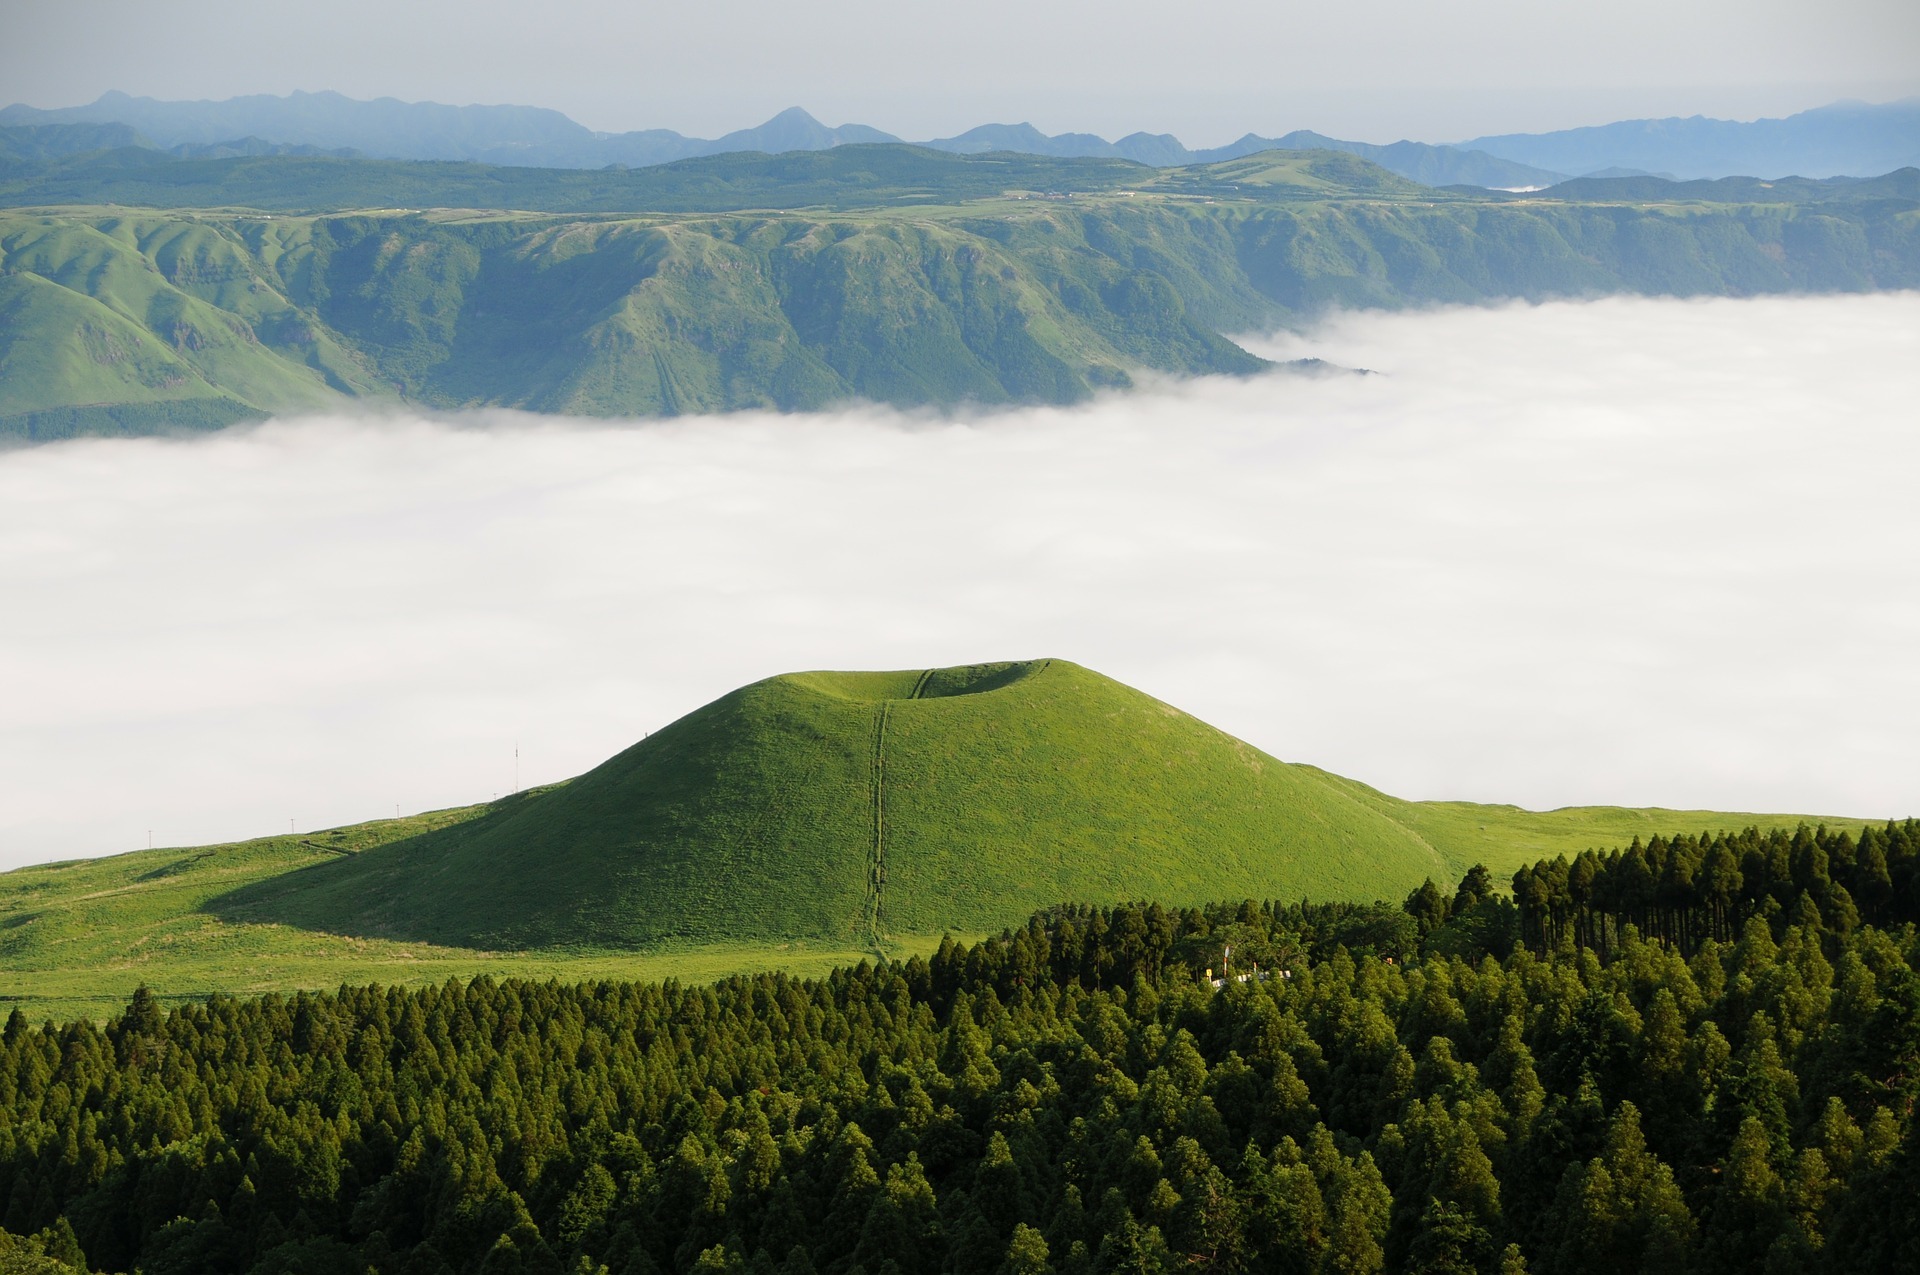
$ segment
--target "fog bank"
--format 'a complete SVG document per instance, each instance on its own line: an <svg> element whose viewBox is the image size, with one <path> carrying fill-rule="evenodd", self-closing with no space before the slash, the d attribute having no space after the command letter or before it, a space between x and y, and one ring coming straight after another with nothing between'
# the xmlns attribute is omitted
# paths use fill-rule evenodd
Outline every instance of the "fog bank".
<svg viewBox="0 0 1920 1275"><path fill-rule="evenodd" d="M1383 375L1167 383L1086 406L946 420L867 411L610 424L491 414L451 421L402 416L289 420L192 441L86 441L0 454L0 866L165 845L285 832L489 798L522 785L573 775L735 685L793 668L905 667L1048 655L1073 659L1140 687L1289 760L1309 761L1403 796L1904 815L1920 812L1920 505L1909 490L1920 467L1920 295L1702 302L1639 300L1340 318L1307 335L1254 344L1278 357L1316 356Z"/></svg>

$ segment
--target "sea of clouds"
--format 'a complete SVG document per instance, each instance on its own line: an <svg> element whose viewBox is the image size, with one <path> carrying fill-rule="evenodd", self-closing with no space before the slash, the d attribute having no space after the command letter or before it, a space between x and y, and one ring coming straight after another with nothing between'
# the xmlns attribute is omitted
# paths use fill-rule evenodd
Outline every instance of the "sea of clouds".
<svg viewBox="0 0 1920 1275"><path fill-rule="evenodd" d="M738 684L789 669L910 667L1038 656L1071 658L1154 693L1287 760L1309 761L1407 797L1909 816L1920 801L1920 294L1698 302L1638 299L1336 318L1307 334L1248 343L1276 357L1316 356L1378 374L1165 382L1082 406L939 418L870 410L614 424L491 413L444 420L396 414L287 420L196 440L77 441L0 455L0 865L315 828L493 797L522 786L571 776Z"/></svg>

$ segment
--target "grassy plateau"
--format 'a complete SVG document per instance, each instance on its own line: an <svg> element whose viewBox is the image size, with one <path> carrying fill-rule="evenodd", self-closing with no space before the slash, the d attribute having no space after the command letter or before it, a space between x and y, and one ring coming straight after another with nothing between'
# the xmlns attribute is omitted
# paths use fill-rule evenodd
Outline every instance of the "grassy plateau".
<svg viewBox="0 0 1920 1275"><path fill-rule="evenodd" d="M492 803L316 833L33 867L0 875L0 995L35 1016L105 1015L143 981L169 1000L363 982L419 983L486 972L571 980L607 977L705 979L772 966L814 972L876 953L901 956L930 949L942 933L977 936L1059 902L1400 898L1426 878L1450 882L1476 861L1503 875L1539 857L1623 844L1636 836L1821 821L1809 816L1591 807L1532 813L1512 806L1407 802L1309 766L1284 763L1157 700L1065 660L1041 660L893 673L794 673L742 687L573 780Z"/></svg>

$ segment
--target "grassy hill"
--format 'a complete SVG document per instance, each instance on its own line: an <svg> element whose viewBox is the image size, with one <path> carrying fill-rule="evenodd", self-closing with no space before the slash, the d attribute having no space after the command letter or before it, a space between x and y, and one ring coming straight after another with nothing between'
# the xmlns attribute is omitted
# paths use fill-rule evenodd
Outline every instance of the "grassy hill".
<svg viewBox="0 0 1920 1275"><path fill-rule="evenodd" d="M1721 295L1920 286L1920 190L1898 180L1831 186L1829 202L1805 202L1807 184L1780 184L1781 202L1725 203L1726 191L1666 203L1592 182L1609 200L1448 198L1342 153L1270 152L1198 168L1136 171L1152 179L1135 188L1040 194L996 185L1020 172L1003 164L990 196L951 204L836 211L581 216L491 212L390 212L286 217L226 210L185 213L101 208L0 212L0 439L194 429L365 399L604 416L822 407L857 398L904 406L1076 401L1145 369L1174 374L1243 373L1266 366L1220 334L1274 327L1327 309L1607 294ZM828 176L870 199L893 188L846 167ZM815 164L865 147L759 160ZM941 157L946 164L999 164L1000 158Z"/></svg>
<svg viewBox="0 0 1920 1275"><path fill-rule="evenodd" d="M478 807L220 847L158 850L0 874L0 995L39 1013L102 1012L143 980L170 998L369 980L415 982L488 971L576 978L626 976L702 978L776 965L815 970L877 949L896 954L927 949L942 932L990 932L1058 901L1399 898L1425 877L1451 881L1477 861L1504 875L1523 862L1659 833L1819 822L1807 816L1600 808L1531 812L1508 806L1406 802L1312 767L1281 762L1152 698L1063 660L884 673L817 673L780 676L732 692L571 782Z"/></svg>
<svg viewBox="0 0 1920 1275"><path fill-rule="evenodd" d="M684 718L574 781L486 817L242 891L219 906L229 919L291 923L311 929L482 947L643 946L668 941L796 938L869 946L892 934L997 928L1053 901L1150 897L1181 903L1248 894L1353 898L1400 894L1449 865L1430 844L1312 771L1287 766L1149 697L1063 660L920 672L784 675L741 689Z"/></svg>

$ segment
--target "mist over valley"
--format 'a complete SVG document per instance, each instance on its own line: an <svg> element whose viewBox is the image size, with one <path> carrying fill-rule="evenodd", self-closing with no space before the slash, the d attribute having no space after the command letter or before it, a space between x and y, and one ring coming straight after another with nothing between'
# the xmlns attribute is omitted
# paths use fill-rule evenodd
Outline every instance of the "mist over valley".
<svg viewBox="0 0 1920 1275"><path fill-rule="evenodd" d="M0 454L9 625L0 759L20 781L0 841L15 863L167 843L208 841L486 799L511 789L516 741L525 785L573 775L730 687L788 669L905 667L1058 653L1120 678L1286 759L1312 762L1406 797L1888 814L1914 805L1914 756L1897 723L1920 690L1907 655L1919 633L1912 510L1886 484L1914 461L1915 294L1743 301L1613 300L1336 317L1302 335L1242 341L1276 360L1315 356L1377 376L1165 379L1078 406L919 416L878 409L601 423L517 414L311 416L189 440L77 441Z"/></svg>

